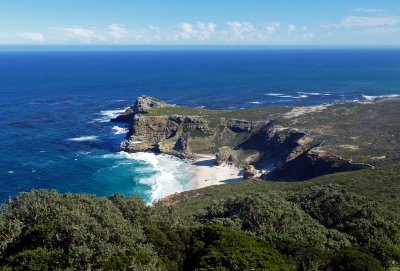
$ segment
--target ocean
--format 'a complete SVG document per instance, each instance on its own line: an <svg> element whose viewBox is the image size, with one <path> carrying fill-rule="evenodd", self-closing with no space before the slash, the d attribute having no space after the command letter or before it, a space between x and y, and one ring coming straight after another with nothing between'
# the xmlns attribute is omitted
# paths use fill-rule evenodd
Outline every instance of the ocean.
<svg viewBox="0 0 400 271"><path fill-rule="evenodd" d="M187 170L191 162L164 155L157 156L151 153L128 154L119 152L119 142L125 137L125 127L107 121L133 103L138 95L150 95L174 104L190 106L203 106L214 109L223 109L280 105L311 105L349 101L360 101L383 95L400 95L400 49L294 49L244 50L164 50L116 51L64 51L0 52L0 203L21 192L33 189L56 189L61 192L88 193L104 196L120 193L126 195L135 194L150 203L171 193L188 189L191 173Z"/></svg>

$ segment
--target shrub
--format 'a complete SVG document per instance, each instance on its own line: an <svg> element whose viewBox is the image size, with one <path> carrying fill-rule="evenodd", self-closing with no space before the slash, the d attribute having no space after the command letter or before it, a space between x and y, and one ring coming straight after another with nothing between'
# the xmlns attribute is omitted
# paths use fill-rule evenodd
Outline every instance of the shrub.
<svg viewBox="0 0 400 271"><path fill-rule="evenodd" d="M258 240L239 232L220 226L204 226L195 230L190 241L184 268L186 270L283 270L295 270L294 265L277 251L269 246L265 241Z"/></svg>

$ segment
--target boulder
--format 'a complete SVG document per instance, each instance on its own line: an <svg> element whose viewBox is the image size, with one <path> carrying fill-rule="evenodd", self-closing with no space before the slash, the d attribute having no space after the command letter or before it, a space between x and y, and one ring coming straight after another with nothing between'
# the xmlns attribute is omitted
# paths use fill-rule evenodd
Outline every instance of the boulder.
<svg viewBox="0 0 400 271"><path fill-rule="evenodd" d="M233 119L228 122L228 127L232 132L239 133L244 132L248 132L252 129L253 125L253 123L249 121L237 119Z"/></svg>
<svg viewBox="0 0 400 271"><path fill-rule="evenodd" d="M253 178L257 175L257 171L253 165L248 165L244 170L243 178L245 179L249 179Z"/></svg>
<svg viewBox="0 0 400 271"><path fill-rule="evenodd" d="M216 156L215 165L219 166L227 162L231 159L231 148L227 146L222 146L224 147L219 148L217 154L216 152Z"/></svg>

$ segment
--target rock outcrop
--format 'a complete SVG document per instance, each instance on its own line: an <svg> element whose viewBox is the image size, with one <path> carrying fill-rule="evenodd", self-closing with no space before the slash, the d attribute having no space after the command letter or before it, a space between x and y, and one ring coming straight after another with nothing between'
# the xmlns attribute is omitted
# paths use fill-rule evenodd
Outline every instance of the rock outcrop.
<svg viewBox="0 0 400 271"><path fill-rule="evenodd" d="M287 181L304 180L326 174L343 171L356 170L368 167L366 164L356 163L321 149L321 141L315 139L313 135L305 129L292 128L286 121L284 113L279 121L267 116L264 120L250 121L245 119L229 118L229 112L179 107L167 103L147 96L140 96L137 101L122 114L111 121L129 123L129 132L126 140L121 143L121 150L131 152L151 151L169 154L184 158L191 158L195 154L216 154L215 165L231 163L245 168L245 178L252 178L257 175L259 170L267 172L260 177L269 180L283 180ZM236 111L236 118L242 111ZM264 112L255 112L259 114Z"/></svg>
<svg viewBox="0 0 400 271"><path fill-rule="evenodd" d="M257 174L257 171L253 165L249 165L247 166L246 166L244 170L243 179L250 179L254 178Z"/></svg>
<svg viewBox="0 0 400 271"><path fill-rule="evenodd" d="M110 121L115 122L129 123L129 130L127 140L123 141L120 146L122 151L131 152L151 151L170 154L180 157L191 157L192 155L188 146L188 141L189 133L193 131L198 131L204 133L208 133L208 121L199 116L179 115L178 114L168 115L148 115L151 110L166 108L174 106L162 101L146 96L140 96L133 106L129 107L123 114Z"/></svg>
<svg viewBox="0 0 400 271"><path fill-rule="evenodd" d="M126 123L131 124L133 120L133 117L138 114L145 114L149 112L149 110L154 109L160 108L173 107L174 106L165 102L152 97L146 96L142 95L144 96L139 96L134 105L131 106L127 109L126 109L124 113L111 120L111 122L113 122Z"/></svg>
<svg viewBox="0 0 400 271"><path fill-rule="evenodd" d="M230 130L236 133L249 132L254 128L254 122L247 121L245 120L233 119L228 122L228 126Z"/></svg>
<svg viewBox="0 0 400 271"><path fill-rule="evenodd" d="M231 148L227 146L222 146L224 147L219 148L217 154L216 152L216 156L215 165L219 166L232 160L231 152Z"/></svg>

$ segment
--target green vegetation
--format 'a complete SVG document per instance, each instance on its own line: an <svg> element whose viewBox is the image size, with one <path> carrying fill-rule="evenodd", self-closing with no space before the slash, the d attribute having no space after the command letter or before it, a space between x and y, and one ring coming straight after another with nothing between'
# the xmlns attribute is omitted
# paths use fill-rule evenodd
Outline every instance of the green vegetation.
<svg viewBox="0 0 400 271"><path fill-rule="evenodd" d="M148 111L147 116L161 116L180 115L199 116L207 120L209 128L216 129L207 136L200 135L197 131L190 135L194 137L191 149L200 153L214 153L218 148L225 145L234 148L249 138L244 135L229 132L226 128L226 120L233 119L238 119L250 121L264 121L274 119L276 125L302 131L307 134L310 139L309 145L318 145L323 142L320 148L333 157L338 156L355 162L376 165L393 161L400 158L400 144L398 140L400 131L399 112L399 99L393 98L370 103L346 103L332 105L320 110L307 112L306 110L299 114L286 115L295 108L291 106L273 106L232 110L213 110L198 108L181 107L177 106L160 108L153 108ZM200 136L202 141L196 141ZM303 108L297 108L300 112Z"/></svg>
<svg viewBox="0 0 400 271"><path fill-rule="evenodd" d="M0 214L0 270L316 270L399 270L400 266L400 173L400 162L373 169L327 175L304 182L284 183L255 180L186 192L173 197L169 204L159 203L151 207L147 206L139 198L117 195L106 198L84 195L60 194L55 191L33 191L29 193L22 193L1 207Z"/></svg>

